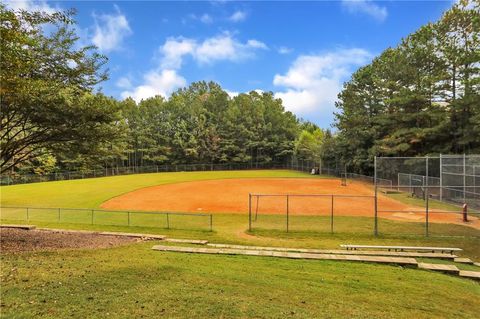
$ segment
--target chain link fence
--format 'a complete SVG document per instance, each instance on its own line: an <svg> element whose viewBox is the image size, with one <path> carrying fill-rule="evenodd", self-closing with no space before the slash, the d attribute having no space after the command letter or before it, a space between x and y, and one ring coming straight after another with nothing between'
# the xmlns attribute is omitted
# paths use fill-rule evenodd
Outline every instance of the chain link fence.
<svg viewBox="0 0 480 319"><path fill-rule="evenodd" d="M326 167L312 161L293 159L285 162L251 163L233 163L211 164L180 164L160 165L110 168L75 171L60 171L45 175L33 174L12 174L0 176L0 185L10 185L30 183L67 180L91 178L104 177L122 175L151 173L170 172L218 171L239 170L274 169L290 169L310 173L314 170L316 174L321 174L337 176L341 173L338 169Z"/></svg>
<svg viewBox="0 0 480 319"><path fill-rule="evenodd" d="M120 226L155 227L169 229L199 230L208 231L213 231L213 215L205 213L156 212L109 210L74 208L22 207L1 206L0 209L0 220L6 220L24 222L71 223L97 225Z"/></svg>

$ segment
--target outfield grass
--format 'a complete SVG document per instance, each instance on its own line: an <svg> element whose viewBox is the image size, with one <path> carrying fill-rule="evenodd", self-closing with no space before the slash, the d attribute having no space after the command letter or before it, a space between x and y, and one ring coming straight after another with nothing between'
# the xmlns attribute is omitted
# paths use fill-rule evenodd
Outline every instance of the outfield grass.
<svg viewBox="0 0 480 319"><path fill-rule="evenodd" d="M234 178L291 177L322 178L318 176L314 176L301 172L286 170L245 170L242 171L185 172L158 173L127 175L86 179L25 184L6 186L1 186L1 204L5 206L26 206L49 207L88 208L99 208L102 203L111 198L140 188L164 184L184 182L200 180Z"/></svg>

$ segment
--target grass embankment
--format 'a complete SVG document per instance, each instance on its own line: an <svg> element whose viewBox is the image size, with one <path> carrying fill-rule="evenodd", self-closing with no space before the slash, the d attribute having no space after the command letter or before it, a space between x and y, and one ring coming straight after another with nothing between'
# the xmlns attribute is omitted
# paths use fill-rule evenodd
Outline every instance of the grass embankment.
<svg viewBox="0 0 480 319"><path fill-rule="evenodd" d="M343 262L290 260L271 258L236 256L220 256L168 253L162 253L150 250L153 242L99 250L67 251L2 256L2 316L7 317L23 317L130 318L134 317L201 318L346 318L473 318L477 316L480 285L472 281L446 275L406 268L369 264Z"/></svg>

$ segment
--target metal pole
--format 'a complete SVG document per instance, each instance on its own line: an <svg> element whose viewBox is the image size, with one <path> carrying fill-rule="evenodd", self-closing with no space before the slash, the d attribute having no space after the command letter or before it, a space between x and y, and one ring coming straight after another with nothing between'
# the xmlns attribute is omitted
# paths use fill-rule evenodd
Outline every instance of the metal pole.
<svg viewBox="0 0 480 319"><path fill-rule="evenodd" d="M91 213L91 223L93 226L94 222L94 211L92 208Z"/></svg>
<svg viewBox="0 0 480 319"><path fill-rule="evenodd" d="M463 157L463 200L464 198L463 202L466 203L466 156L464 152Z"/></svg>
<svg viewBox="0 0 480 319"><path fill-rule="evenodd" d="M252 228L251 225L251 196L252 196L249 192L249 230L250 232Z"/></svg>
<svg viewBox="0 0 480 319"><path fill-rule="evenodd" d="M170 227L169 218L169 214L167 211L166 215L167 229L171 228Z"/></svg>
<svg viewBox="0 0 480 319"><path fill-rule="evenodd" d="M27 207L26 209L27 223L29 222L29 208Z"/></svg>
<svg viewBox="0 0 480 319"><path fill-rule="evenodd" d="M442 158L442 154L440 154L440 181L439 198L441 202L443 199L443 170L442 165L443 167Z"/></svg>
<svg viewBox="0 0 480 319"><path fill-rule="evenodd" d="M286 195L286 231L289 232L289 195Z"/></svg>
<svg viewBox="0 0 480 319"><path fill-rule="evenodd" d="M62 209L58 208L58 222L60 222L61 218L61 210Z"/></svg>
<svg viewBox="0 0 480 319"><path fill-rule="evenodd" d="M426 205L426 235L428 238L429 234L429 189L428 185L429 167L429 159L427 155L426 160L426 181L425 185L426 185L425 189Z"/></svg>
<svg viewBox="0 0 480 319"><path fill-rule="evenodd" d="M331 232L333 235L334 229L334 219L333 221L334 215L334 197L335 196L331 195Z"/></svg>
<svg viewBox="0 0 480 319"><path fill-rule="evenodd" d="M129 227L130 225L130 212L127 212L128 224Z"/></svg>
<svg viewBox="0 0 480 319"><path fill-rule="evenodd" d="M213 231L213 216L214 215L210 214L210 231Z"/></svg>
<svg viewBox="0 0 480 319"><path fill-rule="evenodd" d="M378 193L377 186L377 156L375 156L374 159L374 178L375 194L374 213L374 235L377 236L378 236L378 203L377 191Z"/></svg>

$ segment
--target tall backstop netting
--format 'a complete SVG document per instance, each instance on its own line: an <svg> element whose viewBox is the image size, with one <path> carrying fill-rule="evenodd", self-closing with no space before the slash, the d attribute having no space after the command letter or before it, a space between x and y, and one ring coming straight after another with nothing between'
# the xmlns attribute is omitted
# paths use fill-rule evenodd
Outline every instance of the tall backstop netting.
<svg viewBox="0 0 480 319"><path fill-rule="evenodd" d="M466 203L468 215L474 218L480 217L479 213L480 207L480 155L442 155L430 157L376 157L375 162L375 193L385 190L380 180L390 180L392 184L391 189L398 191L398 196L404 197L404 201L409 198L424 200L421 209L413 209L409 211L395 211L386 207L378 206L376 210L377 217L391 216L407 219L421 218L425 223L425 230L428 236L431 226L439 224L430 224L429 220L438 222L457 223L468 216L462 213ZM375 232L380 228L376 222L381 219L376 219ZM412 202L412 206L419 207L417 202Z"/></svg>
<svg viewBox="0 0 480 319"><path fill-rule="evenodd" d="M424 199L428 198L459 205L467 204L471 209L480 209L480 155L441 155L437 157L377 157L375 165L375 172L377 180L385 179L393 181L392 184L398 191L407 192L416 197Z"/></svg>

